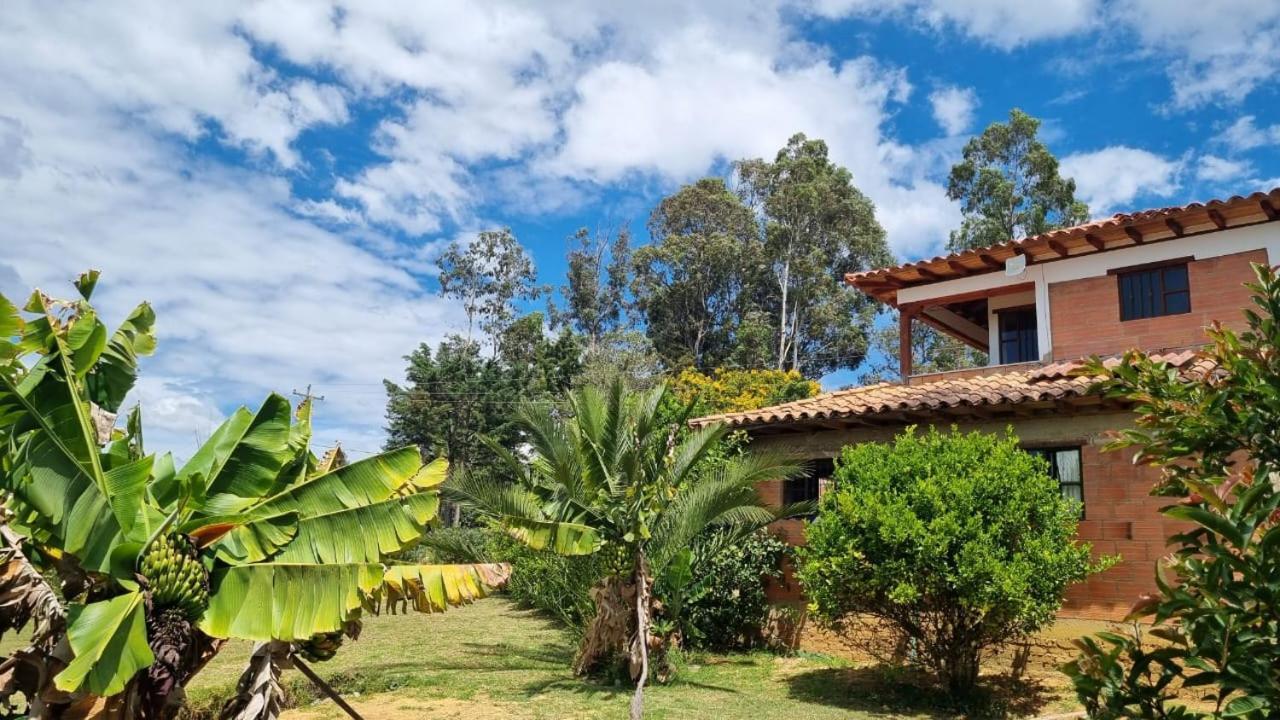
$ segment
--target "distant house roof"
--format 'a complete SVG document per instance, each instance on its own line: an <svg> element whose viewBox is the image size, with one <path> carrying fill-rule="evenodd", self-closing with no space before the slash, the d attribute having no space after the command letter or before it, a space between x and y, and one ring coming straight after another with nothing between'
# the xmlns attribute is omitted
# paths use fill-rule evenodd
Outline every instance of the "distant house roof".
<svg viewBox="0 0 1280 720"><path fill-rule="evenodd" d="M1012 417L1058 413L1065 405L1098 410L1123 409L1089 392L1095 379L1075 374L1084 361L1077 360L1041 365L1026 365L983 374L963 371L913 379L911 384L882 383L821 394L814 397L750 411L720 414L696 419L691 424L697 427L720 423L745 429L801 425L831 426L882 425L958 420L963 418ZM1197 367L1198 353L1192 349L1150 356L1188 372ZM1104 361L1113 367L1122 360L1118 355Z"/></svg>
<svg viewBox="0 0 1280 720"><path fill-rule="evenodd" d="M1105 251L1271 221L1280 220L1280 187L1269 191L1180 206L1117 214L1113 217L984 248L971 250L897 266L845 275L846 282L878 300L896 306L898 289L1001 270L1006 260L1016 255L1026 255L1028 264L1036 264Z"/></svg>

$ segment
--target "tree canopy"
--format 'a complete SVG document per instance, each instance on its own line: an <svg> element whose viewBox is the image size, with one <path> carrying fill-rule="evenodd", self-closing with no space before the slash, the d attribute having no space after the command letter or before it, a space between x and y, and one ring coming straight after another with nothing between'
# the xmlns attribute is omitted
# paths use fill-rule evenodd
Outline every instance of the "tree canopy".
<svg viewBox="0 0 1280 720"><path fill-rule="evenodd" d="M691 365L702 369L726 363L741 345L739 331L751 313L761 280L762 244L752 211L718 178L703 178L662 199L650 216L648 227L653 242L635 250L633 291L653 346L670 368Z"/></svg>
<svg viewBox="0 0 1280 720"><path fill-rule="evenodd" d="M1008 123L993 123L964 146L962 161L951 168L947 191L948 197L961 203L964 219L962 225L951 233L948 249L954 251L983 247L1082 223L1088 219L1088 207L1075 197L1075 181L1060 175L1058 160L1037 136L1041 121L1014 107L1010 112Z"/></svg>
<svg viewBox="0 0 1280 720"><path fill-rule="evenodd" d="M761 214L765 265L772 276L773 288L760 294L760 304L774 324L774 367L816 376L837 368L857 366L866 355L869 328L875 312L875 302L843 285L843 275L889 264L893 261L872 203L854 184L850 171L830 161L826 142L796 134L771 162L760 159L744 160L735 166L742 185L741 192Z"/></svg>

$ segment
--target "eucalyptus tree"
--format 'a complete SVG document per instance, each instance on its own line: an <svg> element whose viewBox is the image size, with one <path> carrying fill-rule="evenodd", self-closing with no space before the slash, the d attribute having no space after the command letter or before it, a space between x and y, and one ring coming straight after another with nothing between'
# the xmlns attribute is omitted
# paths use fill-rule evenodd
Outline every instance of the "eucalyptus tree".
<svg viewBox="0 0 1280 720"><path fill-rule="evenodd" d="M525 299L535 299L544 289L536 284L536 269L532 259L509 228L498 230L480 232L473 240L451 242L437 260L441 295L460 300L467 318L467 339L472 341L474 330L478 329L488 334L493 342L494 354L499 353L499 336L516 316L515 301Z"/></svg>
<svg viewBox="0 0 1280 720"><path fill-rule="evenodd" d="M997 244L1084 222L1088 219L1088 206L1075 197L1075 181L1061 176L1057 159L1038 137L1039 120L1014 107L1010 112L1008 123L993 123L964 146L962 161L951 168L947 190L948 198L961 202L964 217L962 226L951 233L948 249L954 252Z"/></svg>
<svg viewBox="0 0 1280 720"><path fill-rule="evenodd" d="M633 293L649 339L668 367L692 366L706 371L722 365L741 349L740 327L750 315L761 279L763 247L752 211L718 178L712 177L687 185L660 201L649 219L648 228L653 242L635 250Z"/></svg>
<svg viewBox="0 0 1280 720"><path fill-rule="evenodd" d="M573 669L582 675L615 658L624 658L637 685L632 707L633 719L641 715L644 686L650 673L649 648L664 641L651 636L652 589L655 579L682 565L687 571L690 549L696 542L707 558L779 518L812 509L807 505L775 509L765 507L756 489L758 483L790 477L800 469L777 454L748 453L711 463L704 463L720 447L728 429L717 425L685 434L664 421L661 409L667 396L666 387L630 394L620 378L606 388L587 387L570 393L565 412L540 405L525 405L515 414L532 454L527 458L491 443L510 477L502 480L457 475L446 485L446 494L468 504L528 547L569 555L606 554L612 570L591 591L597 610L584 633Z"/></svg>
<svg viewBox="0 0 1280 720"><path fill-rule="evenodd" d="M311 406L306 401L295 411L284 397L271 394L256 413L239 408L184 465L145 450L140 411L130 413L124 427L116 427L115 417L137 377L137 358L154 350L154 312L145 302L110 334L89 301L99 275L91 271L78 279L79 299L64 302L35 291L22 310L0 295L0 489L3 493L0 558L0 631L32 628L31 644L12 653L0 669L0 700L11 712L21 703L31 717L85 716L168 718L181 706L184 685L232 638L284 644L285 653L333 646L362 612L393 601L427 612L483 595L485 585L502 581L503 566L399 565L385 559L416 541L436 514L446 461L423 462L416 447L400 448L340 467L334 454L320 460L309 451ZM269 716L271 703L247 706L241 717Z"/></svg>
<svg viewBox="0 0 1280 720"><path fill-rule="evenodd" d="M876 311L873 301L843 285L843 274L888 265L892 260L872 202L853 184L852 173L830 160L825 142L796 133L771 162L758 158L735 163L742 193L751 202L762 218L765 266L771 271L776 290L769 292L765 304L774 318L773 355L776 370L794 369L813 377L841 367L854 367L864 359L869 344L868 333Z"/></svg>
<svg viewBox="0 0 1280 720"><path fill-rule="evenodd" d="M593 352L606 337L621 330L628 312L627 287L630 280L631 240L630 229L625 226L615 232L599 231L593 235L587 228L581 228L573 235L571 247L566 257L568 265L565 284L560 289L565 301L565 309L549 312L554 324L568 326L584 338L587 352Z"/></svg>

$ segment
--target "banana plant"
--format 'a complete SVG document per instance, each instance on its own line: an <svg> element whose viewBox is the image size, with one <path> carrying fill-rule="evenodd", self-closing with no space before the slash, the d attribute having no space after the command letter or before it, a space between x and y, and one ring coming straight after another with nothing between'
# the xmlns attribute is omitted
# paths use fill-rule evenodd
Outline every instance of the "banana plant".
<svg viewBox="0 0 1280 720"><path fill-rule="evenodd" d="M0 490L3 494L4 545L0 557L0 609L0 630L35 626L31 644L0 663L0 702L15 708L20 695L33 718L100 711L115 717L168 718L180 708L183 687L230 638L331 648L361 615L395 604L430 613L477 598L506 578L502 565L405 565L387 559L417 541L438 512L438 487L448 473L445 459L425 463L416 447L405 447L345 465L336 452L319 459L309 450L311 402L305 401L295 410L285 398L272 394L255 413L241 407L184 463L145 451L141 415L136 408L118 428L116 417L137 376L138 357L154 351L154 311L144 302L111 334L89 301L99 275L93 270L77 279L78 299L57 301L36 290L22 309L0 295ZM45 578L57 578L56 594Z"/></svg>

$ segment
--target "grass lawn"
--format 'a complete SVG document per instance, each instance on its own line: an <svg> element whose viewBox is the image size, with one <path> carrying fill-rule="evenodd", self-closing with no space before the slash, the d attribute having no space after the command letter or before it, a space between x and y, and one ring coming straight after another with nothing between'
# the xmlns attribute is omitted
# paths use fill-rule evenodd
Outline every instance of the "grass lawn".
<svg viewBox="0 0 1280 720"><path fill-rule="evenodd" d="M439 615L386 616L367 619L361 639L344 647L332 661L312 665L367 717L394 720L413 718L625 718L631 690L578 680L568 670L574 648L574 637L554 623L499 596ZM790 657L754 653L688 658L676 682L653 687L647 695L647 718L794 720L801 718L932 718L952 715L928 709L937 700L882 671L814 653ZM230 644L191 685L190 698L195 716L210 717L231 690L250 648L246 642ZM346 717L331 702L321 700L299 672L289 671L283 679L297 707L284 715L293 720ZM1032 715L1068 709L1051 700L1011 714ZM1023 702L1033 695L1020 688L1007 695Z"/></svg>

